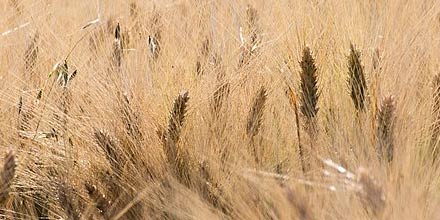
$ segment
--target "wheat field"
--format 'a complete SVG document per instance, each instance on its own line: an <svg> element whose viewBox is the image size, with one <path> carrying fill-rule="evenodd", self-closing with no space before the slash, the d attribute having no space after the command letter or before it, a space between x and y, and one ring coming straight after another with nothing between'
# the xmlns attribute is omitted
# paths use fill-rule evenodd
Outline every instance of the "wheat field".
<svg viewBox="0 0 440 220"><path fill-rule="evenodd" d="M171 219L298 219L303 220L332 219L440 219L440 174L438 154L440 130L440 2L436 0L223 0L128 0L1 0L0 8L0 219Z"/></svg>

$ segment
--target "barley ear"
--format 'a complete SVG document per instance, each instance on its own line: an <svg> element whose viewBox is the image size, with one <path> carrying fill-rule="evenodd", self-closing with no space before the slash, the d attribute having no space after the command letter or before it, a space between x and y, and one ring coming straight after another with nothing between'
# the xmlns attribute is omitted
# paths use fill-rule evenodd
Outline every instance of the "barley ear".
<svg viewBox="0 0 440 220"><path fill-rule="evenodd" d="M316 117L319 109L318 104L319 94L318 89L317 68L313 57L311 51L309 47L305 47L303 51L303 55L300 64L301 69L300 76L300 86L301 90L300 95L300 109L302 114L305 121L304 125L307 133L309 137L310 145L310 153L313 153L317 131ZM310 167L310 161L306 161L308 162L304 162L303 169L304 171L308 171Z"/></svg>
<svg viewBox="0 0 440 220"><path fill-rule="evenodd" d="M119 71L122 65L122 52L123 48L121 34L121 28L119 23L117 23L117 25L115 29L113 47L113 52L112 56L113 62L114 67L117 67Z"/></svg>
<svg viewBox="0 0 440 220"><path fill-rule="evenodd" d="M4 204L4 203L8 197L12 183L13 180L15 176L16 170L16 157L14 152L11 151L6 154L3 167L2 170L0 182L0 205Z"/></svg>
<svg viewBox="0 0 440 220"><path fill-rule="evenodd" d="M267 94L266 90L263 85L258 91L255 97L247 119L247 124L246 128L247 134L250 138L252 138L257 135L260 129L262 122L263 118L263 114L265 103L267 98Z"/></svg>
<svg viewBox="0 0 440 220"><path fill-rule="evenodd" d="M186 91L182 91L174 101L172 109L170 113L167 129L164 135L163 141L164 151L168 161L175 174L179 181L185 184L189 183L188 176L190 171L188 162L189 163L186 152L178 148L178 142L180 138L181 132L182 127L184 122L185 116L187 109L187 103L189 99L189 93Z"/></svg>
<svg viewBox="0 0 440 220"><path fill-rule="evenodd" d="M87 183L85 183L85 188L89 196L92 200L95 203L96 207L105 219L107 219L111 216L109 216L109 211L111 206L111 202L110 201L105 194L101 193L101 191L94 185Z"/></svg>
<svg viewBox="0 0 440 220"><path fill-rule="evenodd" d="M249 41L251 48L250 46L251 51L255 50L257 45L259 42L260 32L258 24L259 20L259 17L258 12L255 8L250 5L248 5L246 9L247 25Z"/></svg>
<svg viewBox="0 0 440 220"><path fill-rule="evenodd" d="M19 0L9 0L9 5L14 8L14 9L18 15L22 15L23 11L23 5L22 3L21 5Z"/></svg>
<svg viewBox="0 0 440 220"><path fill-rule="evenodd" d="M150 53L153 60L157 60L159 56L161 49L162 27L161 20L161 16L160 14L156 12L151 19L150 22L151 27L150 34L148 37L148 42L150 50Z"/></svg>
<svg viewBox="0 0 440 220"><path fill-rule="evenodd" d="M205 72L208 65L207 65L209 61L209 57L211 49L211 41L209 37L207 35L202 43L201 48L200 46L200 51L197 57L196 66L196 70L197 76L201 76L204 75Z"/></svg>
<svg viewBox="0 0 440 220"><path fill-rule="evenodd" d="M212 58L213 65L216 72L217 85L211 103L211 111L217 119L220 115L222 107L227 100L228 97L231 91L231 87L230 83L226 78L226 74L221 62L221 58L219 54L213 53Z"/></svg>
<svg viewBox="0 0 440 220"><path fill-rule="evenodd" d="M178 141L180 137L181 129L182 126L185 118L185 114L187 109L187 103L189 99L189 93L186 91L183 92L182 91L174 101L172 111L171 109L167 130L165 136L165 140L166 144L164 145L175 145ZM174 152L176 150L170 149L165 149L170 152Z"/></svg>
<svg viewBox="0 0 440 220"><path fill-rule="evenodd" d="M298 193L292 188L288 185L282 185L284 192L285 190L284 196L285 196L288 203L293 210L295 210L297 217L296 219L305 220L309 220L316 219L312 210L312 208L310 202L305 202L304 197L305 196Z"/></svg>
<svg viewBox="0 0 440 220"><path fill-rule="evenodd" d="M394 143L393 136L395 120L395 105L394 100L392 96L388 96L383 100L380 108L378 113L377 124L377 141L378 141L376 150L380 160L386 159L388 163L392 162L394 155Z"/></svg>
<svg viewBox="0 0 440 220"><path fill-rule="evenodd" d="M359 184L360 188L358 195L365 208L377 218L380 219L379 217L382 215L386 205L385 195L383 189L364 169L359 169L358 174L357 183Z"/></svg>
<svg viewBox="0 0 440 220"><path fill-rule="evenodd" d="M137 4L135 3L137 2L131 2L129 5L129 16L134 19L136 19L138 17L140 9L139 8Z"/></svg>
<svg viewBox="0 0 440 220"><path fill-rule="evenodd" d="M94 134L94 138L99 147L104 151L106 158L109 162L113 171L118 174L120 174L124 165L126 161L126 159L124 155L121 151L116 143L115 139L109 134L101 130L95 129Z"/></svg>
<svg viewBox="0 0 440 220"><path fill-rule="evenodd" d="M312 122L312 121L316 116L318 112L318 102L319 96L318 91L317 68L313 57L310 48L306 47L303 51L303 55L302 60L300 63L301 69L300 77L301 81L301 97L300 95L301 107L300 105L301 112L305 117L308 122Z"/></svg>
<svg viewBox="0 0 440 220"><path fill-rule="evenodd" d="M434 162L436 161L439 154L439 148L438 150L439 145L439 141L440 127L440 74L436 74L433 79L432 86L433 97L432 113L433 117L433 121L431 131L430 153L432 157L432 161Z"/></svg>
<svg viewBox="0 0 440 220"><path fill-rule="evenodd" d="M250 140L250 145L255 161L257 165L260 163L261 159L261 155L260 151L264 149L259 150L254 142L254 137L258 134L262 124L263 118L264 109L267 97L267 92L263 85L257 92L257 93L254 99L253 104L249 112L249 114L247 120L246 128L247 134Z"/></svg>
<svg viewBox="0 0 440 220"><path fill-rule="evenodd" d="M246 21L245 25L246 39L243 35L242 29L240 26L240 34L241 42L239 62L239 67L249 64L252 58L257 52L260 45L261 39L261 32L258 23L259 17L258 13L256 9L249 4L246 9Z"/></svg>
<svg viewBox="0 0 440 220"><path fill-rule="evenodd" d="M129 98L126 94L122 94L118 96L120 97L120 106L121 118L126 130L127 134L133 138L135 140L141 140L143 139L143 135L141 131L139 119L139 114L133 109L132 104Z"/></svg>
<svg viewBox="0 0 440 220"><path fill-rule="evenodd" d="M352 100L357 111L365 111L365 101L367 93L367 87L363 67L361 63L361 55L359 49L358 51L352 43L350 46L350 54L348 57L348 73L349 77L348 82L350 88Z"/></svg>
<svg viewBox="0 0 440 220"><path fill-rule="evenodd" d="M221 115L220 114L223 104L226 100L230 92L230 86L229 82L226 82L219 85L218 86L214 93L211 105L212 112L215 117L217 118Z"/></svg>
<svg viewBox="0 0 440 220"><path fill-rule="evenodd" d="M68 220L77 220L81 219L81 214L79 202L75 191L71 185L70 185L65 181L61 181L58 185L58 194L59 204L64 210Z"/></svg>
<svg viewBox="0 0 440 220"><path fill-rule="evenodd" d="M33 37L32 40L27 48L25 52L24 59L25 57L25 67L26 71L28 71L32 72L36 64L37 59L38 57L39 49L38 44L39 38L39 34L40 33L36 32Z"/></svg>

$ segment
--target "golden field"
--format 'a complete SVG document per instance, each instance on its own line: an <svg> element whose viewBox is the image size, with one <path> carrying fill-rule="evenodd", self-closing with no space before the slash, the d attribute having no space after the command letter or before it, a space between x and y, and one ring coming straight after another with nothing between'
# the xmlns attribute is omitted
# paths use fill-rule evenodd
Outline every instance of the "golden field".
<svg viewBox="0 0 440 220"><path fill-rule="evenodd" d="M440 174L438 154L440 125L440 2L433 0L294 0L251 0L247 1L173 0L130 1L108 0L1 0L0 5L0 179L0 219L183 219L298 219L302 220L333 219L440 219Z"/></svg>

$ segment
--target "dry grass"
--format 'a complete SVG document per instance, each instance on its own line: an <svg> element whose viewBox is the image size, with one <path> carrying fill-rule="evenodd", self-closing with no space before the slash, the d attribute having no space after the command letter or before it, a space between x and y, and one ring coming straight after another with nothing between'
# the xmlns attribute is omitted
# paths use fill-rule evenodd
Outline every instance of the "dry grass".
<svg viewBox="0 0 440 220"><path fill-rule="evenodd" d="M411 0L367 1L353 0L205 1L197 0L129 1L5 0L0 2L0 156L0 219L186 219L331 219L439 219L440 191L439 147L440 65L440 3L435 0Z"/></svg>

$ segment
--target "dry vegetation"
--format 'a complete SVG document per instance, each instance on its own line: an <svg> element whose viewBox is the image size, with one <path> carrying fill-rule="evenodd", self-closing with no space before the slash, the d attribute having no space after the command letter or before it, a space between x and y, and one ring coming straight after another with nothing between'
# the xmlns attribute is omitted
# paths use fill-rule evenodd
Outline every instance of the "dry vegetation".
<svg viewBox="0 0 440 220"><path fill-rule="evenodd" d="M439 166L440 104L440 3L436 0L400 0L378 1L356 0L263 0L241 1L167 0L162 1L2 0L0 6L0 159L0 219L7 219L288 219L315 220L320 219L440 219L440 171Z"/></svg>

